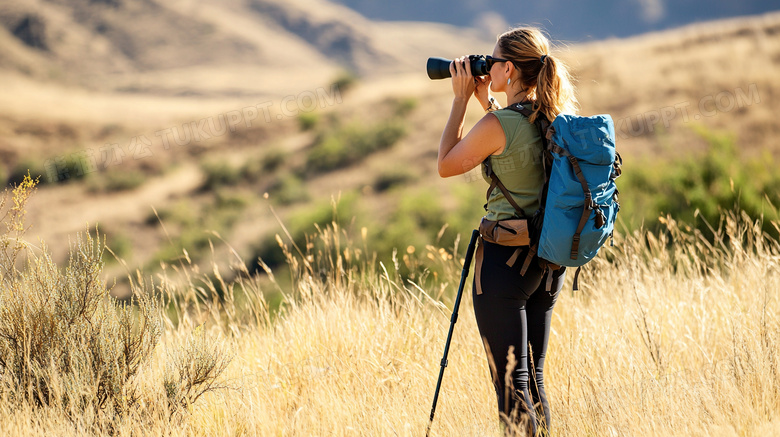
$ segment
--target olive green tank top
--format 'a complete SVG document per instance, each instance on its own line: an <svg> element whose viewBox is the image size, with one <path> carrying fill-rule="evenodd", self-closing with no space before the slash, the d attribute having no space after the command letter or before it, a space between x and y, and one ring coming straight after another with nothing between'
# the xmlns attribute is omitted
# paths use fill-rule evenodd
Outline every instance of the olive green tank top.
<svg viewBox="0 0 780 437"><path fill-rule="evenodd" d="M509 109L503 109L492 112L500 122L505 134L506 141L504 151L499 155L490 156L493 171L528 217L532 216L539 207L538 195L543 183L543 170L541 161L542 151L542 143L538 130L524 115ZM502 220L512 218L516 215L516 211L503 194L497 186L490 195L487 204L486 220ZM491 181L482 165L482 174L487 183Z"/></svg>

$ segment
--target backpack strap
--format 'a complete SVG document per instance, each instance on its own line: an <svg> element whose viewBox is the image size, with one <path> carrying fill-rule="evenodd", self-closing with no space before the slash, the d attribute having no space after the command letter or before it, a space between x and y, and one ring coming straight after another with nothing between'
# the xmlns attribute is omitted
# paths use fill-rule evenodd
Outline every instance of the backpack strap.
<svg viewBox="0 0 780 437"><path fill-rule="evenodd" d="M491 194L496 187L498 187L504 196L516 211L520 218L527 218L527 217L524 211L516 202L504 185L499 179L492 169L492 163L490 160L490 155L482 162L486 169L486 173L491 180L491 183L486 193L486 202L488 202ZM483 206L487 209L487 203Z"/></svg>
<svg viewBox="0 0 780 437"><path fill-rule="evenodd" d="M578 279L582 268L582 266L579 266L576 271L574 276L573 283L573 291L578 291L579 289Z"/></svg>
<svg viewBox="0 0 780 437"><path fill-rule="evenodd" d="M541 138L543 146L542 158L543 174L545 179L538 194L538 201L542 212L546 199L546 190L549 180L548 166L552 163L552 156L549 151L549 141L554 132L549 121L544 114L539 113L534 123L537 128ZM533 104L530 102L521 102L506 107L506 108L520 113L530 120L533 112L529 107ZM537 223L538 227L541 228L541 223Z"/></svg>
<svg viewBox="0 0 780 437"><path fill-rule="evenodd" d="M595 205L592 199L592 194L589 188L581 168L578 163L578 160L567 152L567 157L572 166L575 174L581 183L584 192L585 200L582 215L576 231L573 238L570 256L571 260L576 260L578 257L578 251L580 239L580 236Z"/></svg>

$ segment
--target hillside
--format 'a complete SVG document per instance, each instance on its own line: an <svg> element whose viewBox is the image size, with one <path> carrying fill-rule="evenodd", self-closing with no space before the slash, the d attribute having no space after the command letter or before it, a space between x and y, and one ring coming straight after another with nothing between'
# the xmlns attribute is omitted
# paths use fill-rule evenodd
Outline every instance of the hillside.
<svg viewBox="0 0 780 437"><path fill-rule="evenodd" d="M474 46L475 33L444 25L401 23L375 23L344 7L321 0L290 1L272 0L183 1L167 2L152 0L34 0L27 2L6 2L0 9L0 67L39 80L59 82L102 91L180 96L278 95L314 83L322 83L343 69L361 75L391 73L416 68L425 55L436 50L451 56L454 48Z"/></svg>
<svg viewBox="0 0 780 437"><path fill-rule="evenodd" d="M449 224L444 240L451 240L478 219L484 188L474 175L443 181L435 173L436 146L450 106L448 81L430 82L422 71L426 56L491 51L493 43L451 26L425 23L374 22L333 3L300 1L162 2L129 0L94 4L85 1L14 3L1 7L0 76L5 91L0 95L0 150L6 175L17 175L29 167L54 181L43 186L30 205L31 239L43 238L61 258L71 235L97 223L130 267L152 269L187 249L196 260L210 258L207 230L214 230L244 256L274 256L273 235L282 231L269 208L269 203L293 232L313 231L312 223L330 220L330 198L341 196L341 219L355 231L366 225L381 250L433 241L440 226ZM697 128L729 132L745 156L778 157L774 138L780 130L775 118L780 68L780 14L720 21L635 37L559 48L575 73L583 113L611 113L620 132L618 147L626 160L638 166L647 159L673 160L707 147ZM92 158L103 167L81 175L77 167ZM473 124L482 114L472 105L466 124ZM344 150L344 144L370 144L367 149ZM115 264L109 273L120 275L123 269ZM159 225L153 206L166 227Z"/></svg>

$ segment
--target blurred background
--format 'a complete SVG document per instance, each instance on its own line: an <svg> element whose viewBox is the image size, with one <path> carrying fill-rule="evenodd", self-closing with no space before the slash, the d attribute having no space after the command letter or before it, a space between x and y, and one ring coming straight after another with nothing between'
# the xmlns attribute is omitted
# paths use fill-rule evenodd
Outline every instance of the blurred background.
<svg viewBox="0 0 780 437"><path fill-rule="evenodd" d="M738 209L754 217L776 218L780 178L776 171L780 74L780 15L777 3L766 1L727 1L493 2L478 0L408 2L297 0L4 0L0 6L0 181L11 187L29 171L40 178L40 188L28 208L28 241L44 240L58 261L66 257L69 238L97 225L111 248L128 266L107 258L109 275L122 276L125 269L153 272L184 255L194 263L226 260L233 249L255 268L258 257L272 267L284 262L275 235L307 245L306 235L334 220L381 258L390 260L394 249L410 253L435 243L446 247L478 224L486 187L476 172L442 181L435 170L438 140L450 110L450 82L427 80L425 58L491 52L497 35L516 24L540 25L556 44L552 54L566 60L575 76L583 114L609 113L614 118L625 171L618 183L621 193L620 232L662 226L657 218L668 215L706 233L718 227L721 211ZM467 115L467 129L484 114L475 102Z"/></svg>

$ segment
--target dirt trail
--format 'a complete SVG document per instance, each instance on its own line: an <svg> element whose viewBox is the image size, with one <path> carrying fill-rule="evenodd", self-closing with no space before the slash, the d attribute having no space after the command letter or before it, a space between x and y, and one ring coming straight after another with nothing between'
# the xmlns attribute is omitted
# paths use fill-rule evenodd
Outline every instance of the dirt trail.
<svg viewBox="0 0 780 437"><path fill-rule="evenodd" d="M44 186L33 196L28 206L28 225L33 225L27 235L27 240L34 243L42 239L47 243L56 259L62 259L67 252L68 238L72 239L79 232L83 232L87 227L94 228L95 224L111 224L112 229L130 229L130 226L142 224L152 212L152 206L160 210L169 199L187 194L197 188L202 182L202 176L196 164L187 164L173 170L162 176L152 178L142 186L134 190L114 193L90 193L83 185L61 185L49 187Z"/></svg>

